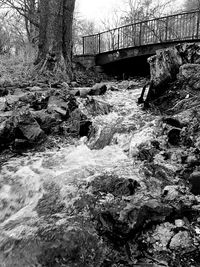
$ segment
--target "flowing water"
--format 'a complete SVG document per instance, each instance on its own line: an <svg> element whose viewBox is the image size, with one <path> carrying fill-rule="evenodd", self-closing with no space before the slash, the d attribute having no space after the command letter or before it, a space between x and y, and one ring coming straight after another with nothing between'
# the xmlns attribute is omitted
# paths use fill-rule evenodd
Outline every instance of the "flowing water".
<svg viewBox="0 0 200 267"><path fill-rule="evenodd" d="M0 253L0 266L18 266L17 261L12 265L10 254L14 245L10 240L20 240L25 236L34 235L35 228L34 224L37 220L38 216L36 209L38 202L42 197L46 191L47 185L53 183L59 187L61 195L66 207L70 205L70 201L75 197L78 191L78 185L83 181L87 182L91 180L96 176L103 173L117 174L119 177L141 179L137 166L134 167L134 161L133 157L138 144L146 140L151 139L154 134L154 128L157 118L149 113L142 111L136 102L141 92L142 87L132 90L127 90L123 89L123 83L118 84L119 91L108 91L105 96L96 97L107 102L112 105L112 111L106 115L100 115L92 118L94 125L102 126L107 125L119 129L113 132L110 144L101 149L93 150L88 147L86 138L82 138L77 145L69 145L59 149L52 149L44 152L32 153L31 152L10 160L1 167L0 174L0 239L4 253ZM24 261L21 266L34 266ZM7 256L7 260L5 260L5 252ZM21 256L25 258L25 253Z"/></svg>

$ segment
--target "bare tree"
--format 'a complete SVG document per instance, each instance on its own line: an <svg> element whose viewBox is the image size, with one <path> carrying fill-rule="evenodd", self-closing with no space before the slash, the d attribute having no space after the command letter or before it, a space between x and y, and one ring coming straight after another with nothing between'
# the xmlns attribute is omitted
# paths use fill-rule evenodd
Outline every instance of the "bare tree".
<svg viewBox="0 0 200 267"><path fill-rule="evenodd" d="M39 18L39 0L0 0L0 3L1 7L5 7L10 9L10 10L14 11L18 14L24 18L25 27L27 34L27 35L29 42L34 44L37 36L38 36Z"/></svg>
<svg viewBox="0 0 200 267"><path fill-rule="evenodd" d="M172 12L171 4L176 2L172 0L123 0L125 1L126 9L123 13L122 19L126 24L129 23L134 23L146 20L153 18L160 17L160 16L168 14Z"/></svg>
<svg viewBox="0 0 200 267"><path fill-rule="evenodd" d="M73 21L73 50L74 54L80 54L83 52L82 43L82 37L85 36L95 34L99 32L99 30L96 26L94 21L92 21L85 19L80 16L78 12L76 12Z"/></svg>

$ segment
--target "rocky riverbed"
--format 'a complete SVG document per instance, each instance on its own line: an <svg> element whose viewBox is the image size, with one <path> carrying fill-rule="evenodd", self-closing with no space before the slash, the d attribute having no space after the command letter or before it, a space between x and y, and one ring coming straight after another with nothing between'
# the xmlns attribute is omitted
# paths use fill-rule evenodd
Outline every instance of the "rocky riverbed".
<svg viewBox="0 0 200 267"><path fill-rule="evenodd" d="M151 103L150 109L144 110L137 102L146 81L141 79L119 82L114 81L95 85L92 89L73 86L69 89L65 83L49 89L38 85L12 92L2 92L0 133L2 154L7 159L2 162L0 172L0 267L33 267L88 266L111 267L146 266L193 267L200 266L200 163L200 141L199 134L200 130L199 95L198 90L194 91L192 84L188 89L185 78L181 77L168 87L168 91L160 98Z"/></svg>

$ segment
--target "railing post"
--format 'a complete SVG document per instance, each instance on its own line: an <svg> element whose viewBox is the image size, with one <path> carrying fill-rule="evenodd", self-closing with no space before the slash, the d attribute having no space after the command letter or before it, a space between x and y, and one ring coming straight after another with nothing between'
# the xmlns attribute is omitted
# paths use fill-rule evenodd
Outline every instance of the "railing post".
<svg viewBox="0 0 200 267"><path fill-rule="evenodd" d="M140 24L139 37L139 46L143 45L142 44L142 21Z"/></svg>
<svg viewBox="0 0 200 267"><path fill-rule="evenodd" d="M98 36L99 42L99 55L101 52L101 34L99 32Z"/></svg>
<svg viewBox="0 0 200 267"><path fill-rule="evenodd" d="M85 37L82 37L82 41L83 49L83 56L85 53Z"/></svg>
<svg viewBox="0 0 200 267"><path fill-rule="evenodd" d="M198 39L199 34L199 30L200 16L200 10L196 11L198 12L197 15L197 27L196 38Z"/></svg>
<svg viewBox="0 0 200 267"><path fill-rule="evenodd" d="M118 44L117 46L118 48L119 51L119 43L120 37L119 32L120 28L118 28L118 42L117 40Z"/></svg>
<svg viewBox="0 0 200 267"><path fill-rule="evenodd" d="M168 35L168 24L169 18L167 16L166 20L166 24L165 33L165 41L167 41Z"/></svg>

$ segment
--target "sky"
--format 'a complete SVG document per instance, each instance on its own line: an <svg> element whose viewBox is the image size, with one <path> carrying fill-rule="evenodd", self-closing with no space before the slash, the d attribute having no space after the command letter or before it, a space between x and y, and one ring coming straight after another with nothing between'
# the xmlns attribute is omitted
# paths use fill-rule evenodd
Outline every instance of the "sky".
<svg viewBox="0 0 200 267"><path fill-rule="evenodd" d="M90 20L95 20L93 21L99 22L107 18L111 14L113 10L123 10L124 6L124 1L122 0L77 0L77 8L80 13L81 16ZM176 6L179 7L184 0L174 0L174 2L177 2Z"/></svg>
<svg viewBox="0 0 200 267"><path fill-rule="evenodd" d="M115 9L117 10L118 9L122 8L123 4L122 3L123 0L78 0L77 2L78 10L82 16L90 20L94 20L97 21L105 18L108 17L111 12Z"/></svg>

